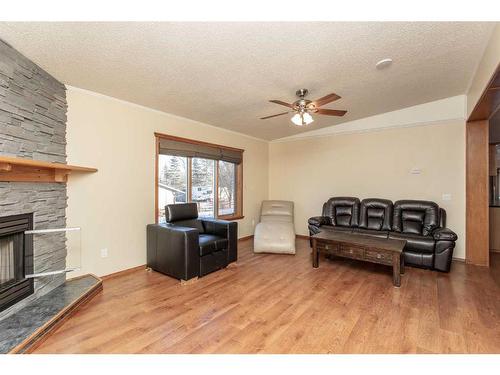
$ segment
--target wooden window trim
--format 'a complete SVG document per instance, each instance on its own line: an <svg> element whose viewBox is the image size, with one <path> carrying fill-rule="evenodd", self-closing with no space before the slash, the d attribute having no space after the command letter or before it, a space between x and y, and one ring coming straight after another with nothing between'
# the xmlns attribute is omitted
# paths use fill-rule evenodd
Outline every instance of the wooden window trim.
<svg viewBox="0 0 500 375"><path fill-rule="evenodd" d="M201 141L176 136L160 133L155 132L154 134L156 138L167 139L181 142L193 144L198 145L202 145L224 149L229 150L242 152L242 153L246 150L242 149L236 148L218 144Z"/></svg>
<svg viewBox="0 0 500 375"><path fill-rule="evenodd" d="M224 220L238 220L244 218L243 211L243 162L237 165L235 170L236 176L235 191L236 189L235 206L235 213L230 215L218 215L218 182L219 178L218 175L219 171L218 164L219 161L217 161L216 166L216 174L217 200L216 198L217 206L217 213L216 218Z"/></svg>
<svg viewBox="0 0 500 375"><path fill-rule="evenodd" d="M239 164L236 165L236 184L235 213L231 215L218 215L219 197L218 189L219 171L218 165L220 161L216 161L215 164L214 203L214 217L223 220L239 220L244 218L243 211L243 161ZM155 182L155 222L158 223L159 212L158 205L158 185L159 171L160 139L168 139L193 144L204 145L228 150L239 151L243 154L245 150L237 148L211 143L185 138L154 132L155 140ZM192 158L188 156L187 185L187 201L191 203L192 177Z"/></svg>

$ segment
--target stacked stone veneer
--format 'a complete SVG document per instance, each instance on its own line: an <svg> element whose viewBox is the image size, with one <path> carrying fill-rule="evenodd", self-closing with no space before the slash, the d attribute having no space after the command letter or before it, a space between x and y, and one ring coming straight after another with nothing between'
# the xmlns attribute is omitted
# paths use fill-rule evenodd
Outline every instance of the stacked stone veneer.
<svg viewBox="0 0 500 375"><path fill-rule="evenodd" d="M66 115L67 107L65 86L0 39L0 155L17 157L55 162L66 163ZM67 225L65 213L67 202L66 184L58 183L38 183L0 182L0 216L34 212L34 229L63 228ZM36 273L65 268L66 240L64 234L34 235L34 267ZM64 275L35 278L35 295L14 306L16 310L30 300L53 289L66 280ZM12 310L7 310L0 314L3 316Z"/></svg>

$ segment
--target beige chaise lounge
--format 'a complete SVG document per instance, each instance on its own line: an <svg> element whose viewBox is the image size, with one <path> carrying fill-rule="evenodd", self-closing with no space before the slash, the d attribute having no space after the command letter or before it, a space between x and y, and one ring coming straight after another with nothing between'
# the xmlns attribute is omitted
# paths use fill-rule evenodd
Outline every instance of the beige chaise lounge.
<svg viewBox="0 0 500 375"><path fill-rule="evenodd" d="M293 208L293 202L289 201L269 200L262 202L260 222L256 225L254 236L254 252L259 253L270 253L295 254L295 238Z"/></svg>

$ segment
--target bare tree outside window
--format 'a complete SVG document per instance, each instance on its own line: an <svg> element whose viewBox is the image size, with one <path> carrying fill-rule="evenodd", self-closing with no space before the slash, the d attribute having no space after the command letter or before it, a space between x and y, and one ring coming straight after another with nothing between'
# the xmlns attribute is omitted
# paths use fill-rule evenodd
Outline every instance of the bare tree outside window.
<svg viewBox="0 0 500 375"><path fill-rule="evenodd" d="M219 170L218 193L219 204L218 211L218 216L231 215L235 213L236 173L236 164L223 161L219 161Z"/></svg>
<svg viewBox="0 0 500 375"><path fill-rule="evenodd" d="M196 158L192 158L192 170L191 193L191 201L198 203L198 215L201 217L215 217L215 194L214 190L215 182L215 160Z"/></svg>
<svg viewBox="0 0 500 375"><path fill-rule="evenodd" d="M157 198L158 206L158 223L165 223L165 206L169 204L195 202L198 206L198 213L200 217L230 217L235 215L237 210L236 192L237 165L229 162L193 157L186 157L158 154L158 194ZM191 177L187 174L191 170Z"/></svg>
<svg viewBox="0 0 500 375"><path fill-rule="evenodd" d="M165 208L166 204L183 203L187 202L187 165L188 161L186 157L182 157L160 154L158 161L159 178L158 183L158 199L159 221L161 223L165 222Z"/></svg>

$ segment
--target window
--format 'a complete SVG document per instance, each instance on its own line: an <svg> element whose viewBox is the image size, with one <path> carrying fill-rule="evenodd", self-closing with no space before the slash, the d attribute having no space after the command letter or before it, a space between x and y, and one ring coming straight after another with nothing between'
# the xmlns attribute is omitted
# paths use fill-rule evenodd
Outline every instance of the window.
<svg viewBox="0 0 500 375"><path fill-rule="evenodd" d="M159 172L158 177L158 198L159 222L165 222L165 207L167 204L182 203L187 203L187 185L188 181L187 176L187 166L188 161L186 157L182 157L166 155L159 155L158 162L158 168Z"/></svg>
<svg viewBox="0 0 500 375"><path fill-rule="evenodd" d="M233 163L222 161L218 161L218 177L219 175L218 184L218 215L221 216L234 215L236 211L235 203L236 195L236 165Z"/></svg>
<svg viewBox="0 0 500 375"><path fill-rule="evenodd" d="M198 215L201 217L214 217L215 207L215 175L214 177L215 170L214 166L215 162L214 160L198 158L191 158L192 165L191 170L191 201L198 203Z"/></svg>
<svg viewBox="0 0 500 375"><path fill-rule="evenodd" d="M198 206L198 213L200 217L213 217L231 220L242 218L242 150L164 135L155 134L157 140L156 191L156 220L160 223L165 222L165 205L177 203L196 202Z"/></svg>

